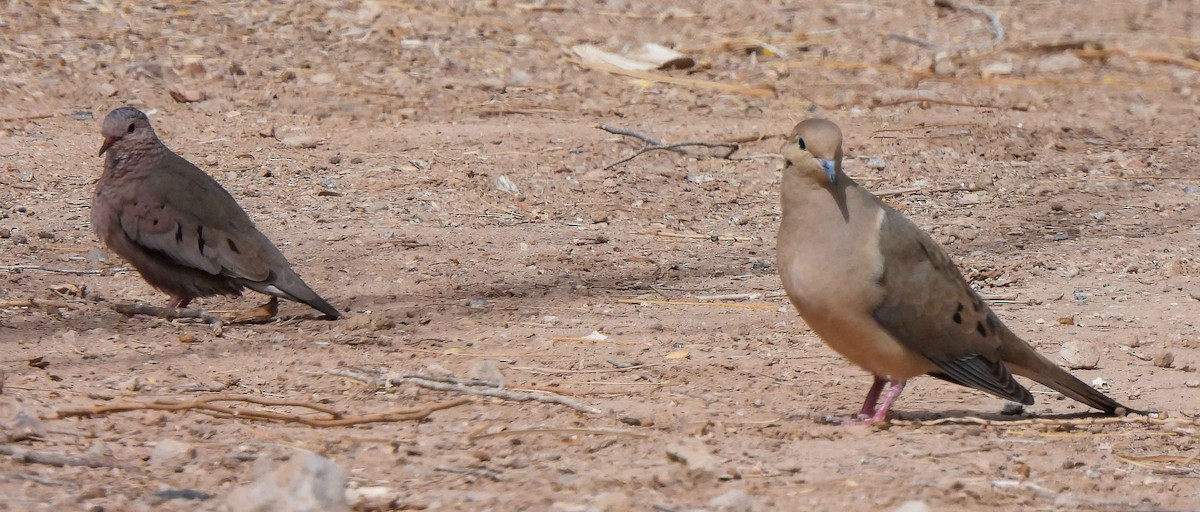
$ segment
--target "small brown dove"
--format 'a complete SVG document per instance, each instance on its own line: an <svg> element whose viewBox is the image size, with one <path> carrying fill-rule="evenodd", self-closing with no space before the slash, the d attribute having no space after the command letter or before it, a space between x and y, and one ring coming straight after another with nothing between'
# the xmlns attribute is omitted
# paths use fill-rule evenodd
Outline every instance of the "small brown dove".
<svg viewBox="0 0 1200 512"><path fill-rule="evenodd" d="M1055 365L1008 329L968 284L944 250L911 221L882 202L842 172L842 134L837 125L825 119L810 119L797 124L781 151L786 160L782 177L782 219L777 240L777 256L782 282L793 305L812 330L834 350L875 377L858 416L834 419L841 423L872 424L883 420L911 377L926 374L1028 405L1035 403L1032 394L1013 378L1013 374L1027 377L1084 404L1110 414L1134 412ZM876 407L885 383L891 383L881 405Z"/></svg>
<svg viewBox="0 0 1200 512"><path fill-rule="evenodd" d="M307 286L293 270L284 256L266 236L261 233L232 196L205 172L167 148L157 137L144 113L128 106L111 111L104 119L101 132L105 139L98 155L106 156L104 171L96 185L91 214L92 227L107 247L129 262L149 284L171 296L170 307L183 308L194 298L218 295L239 295L244 288L304 303L332 318L339 318L339 312Z"/></svg>

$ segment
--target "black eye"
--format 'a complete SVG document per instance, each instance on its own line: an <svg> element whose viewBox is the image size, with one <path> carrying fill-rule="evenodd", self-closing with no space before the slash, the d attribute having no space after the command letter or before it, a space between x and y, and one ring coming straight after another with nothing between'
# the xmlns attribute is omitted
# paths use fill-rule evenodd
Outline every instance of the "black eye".
<svg viewBox="0 0 1200 512"><path fill-rule="evenodd" d="M135 130L135 125L131 123L128 127L127 132L129 133L133 133Z"/></svg>
<svg viewBox="0 0 1200 512"><path fill-rule="evenodd" d="M805 141L802 137L798 137L797 142L798 145L801 150L807 150L806 142Z"/></svg>

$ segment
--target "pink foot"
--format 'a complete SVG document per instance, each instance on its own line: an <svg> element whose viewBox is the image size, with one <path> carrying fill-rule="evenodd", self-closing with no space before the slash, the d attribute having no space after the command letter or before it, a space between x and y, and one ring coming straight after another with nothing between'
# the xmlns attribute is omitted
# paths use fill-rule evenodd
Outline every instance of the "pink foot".
<svg viewBox="0 0 1200 512"><path fill-rule="evenodd" d="M872 425L886 420L886 416L903 390L906 384L905 380L891 381L891 385L884 396L883 404L876 410L876 403L883 385L887 380L880 377L875 377L875 381L869 391L863 406L859 413L853 417L837 416L827 416L822 419L828 422L845 426L866 425Z"/></svg>

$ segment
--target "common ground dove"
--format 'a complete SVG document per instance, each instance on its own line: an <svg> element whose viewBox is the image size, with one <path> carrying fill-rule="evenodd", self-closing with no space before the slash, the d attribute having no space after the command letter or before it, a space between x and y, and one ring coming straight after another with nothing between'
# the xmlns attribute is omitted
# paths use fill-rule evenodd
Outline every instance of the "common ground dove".
<svg viewBox="0 0 1200 512"><path fill-rule="evenodd" d="M265 235L261 233L232 196L205 172L167 148L157 137L146 115L135 108L120 107L105 116L101 131L104 141L99 154L106 157L104 171L96 185L91 214L93 227L100 238L109 248L129 262L149 284L171 295L170 307L186 307L193 298L217 295L239 295L244 288L305 303L332 318L339 318L339 312L307 286L293 270L284 256Z"/></svg>
<svg viewBox="0 0 1200 512"><path fill-rule="evenodd" d="M1052 363L1008 329L968 284L944 250L911 221L885 204L842 172L842 132L833 122L814 118L797 124L781 151L786 160L782 178L782 219L777 240L777 255L782 281L791 301L810 328L838 353L875 376L860 413L855 418L838 418L839 423L871 423L883 421L910 377L926 374L1025 404L1034 404L1034 397L1012 377L1014 373L1045 385L1077 401L1110 414L1134 412ZM891 384L881 405L876 407L885 383Z"/></svg>

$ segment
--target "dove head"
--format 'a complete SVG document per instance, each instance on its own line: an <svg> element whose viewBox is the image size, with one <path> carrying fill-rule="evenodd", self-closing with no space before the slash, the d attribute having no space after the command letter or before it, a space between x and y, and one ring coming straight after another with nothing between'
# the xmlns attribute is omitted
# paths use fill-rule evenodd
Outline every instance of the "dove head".
<svg viewBox="0 0 1200 512"><path fill-rule="evenodd" d="M103 121L101 130L104 140L98 156L103 156L109 149L118 144L122 146L129 145L152 144L158 139L151 127L147 116L142 112L131 107L120 107L110 112Z"/></svg>
<svg viewBox="0 0 1200 512"><path fill-rule="evenodd" d="M802 177L833 186L837 184L837 176L841 166L842 154L842 134L837 125L829 120L814 118L800 122L793 130L781 151L786 161L785 172L799 173Z"/></svg>

